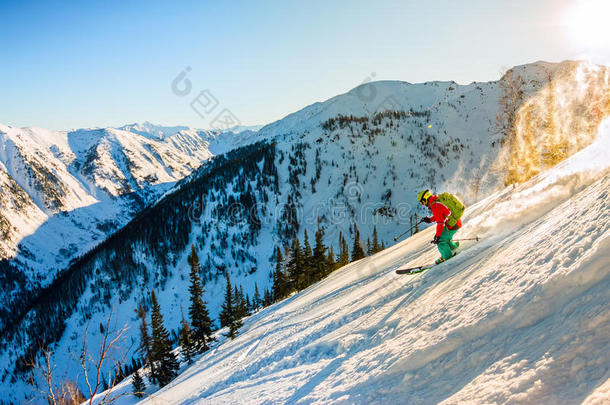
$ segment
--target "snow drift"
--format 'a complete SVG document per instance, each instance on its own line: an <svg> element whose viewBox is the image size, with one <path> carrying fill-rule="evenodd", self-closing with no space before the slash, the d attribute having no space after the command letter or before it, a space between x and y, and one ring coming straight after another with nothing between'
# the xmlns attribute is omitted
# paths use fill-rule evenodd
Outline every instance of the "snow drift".
<svg viewBox="0 0 610 405"><path fill-rule="evenodd" d="M481 242L462 246L461 255L416 277L395 275L395 268L428 263L437 256L436 248L430 245L433 229L428 229L378 254L346 266L314 286L250 317L236 340L223 342L183 371L173 383L144 400L150 403L317 403L407 404L430 403L607 403L610 399L610 313L608 306L610 299L610 119L602 123L596 142L556 167L517 187L508 188L472 206L465 217L465 225L456 237L484 236ZM117 392L131 390L130 379L124 380ZM135 397L123 396L119 402L135 402Z"/></svg>

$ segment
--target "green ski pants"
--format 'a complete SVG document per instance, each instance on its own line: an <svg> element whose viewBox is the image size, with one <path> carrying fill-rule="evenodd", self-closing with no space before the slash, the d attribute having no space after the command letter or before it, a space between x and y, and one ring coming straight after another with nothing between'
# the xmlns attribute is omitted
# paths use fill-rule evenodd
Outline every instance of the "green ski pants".
<svg viewBox="0 0 610 405"><path fill-rule="evenodd" d="M445 227L440 237L440 240L437 246L440 253L442 259L450 259L453 255L453 251L457 249L458 245L452 241L453 236L459 229L451 230Z"/></svg>

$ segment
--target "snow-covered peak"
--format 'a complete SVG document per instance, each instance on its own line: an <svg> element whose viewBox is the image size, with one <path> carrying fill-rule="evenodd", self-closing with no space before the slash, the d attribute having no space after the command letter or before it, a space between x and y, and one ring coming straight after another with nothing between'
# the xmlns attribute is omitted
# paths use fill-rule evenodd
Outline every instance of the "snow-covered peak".
<svg viewBox="0 0 610 405"><path fill-rule="evenodd" d="M549 76L554 77L563 73L568 73L574 71L575 68L581 65L592 65L585 61L577 61L567 60L560 63L556 63L541 61L516 66L506 71L503 77L506 77L507 74L516 74L522 77L525 82L533 81L544 82L548 80Z"/></svg>
<svg viewBox="0 0 610 405"><path fill-rule="evenodd" d="M247 126L241 125L230 128L224 131L193 128L186 126L166 126L153 124L147 121L146 121L142 123L129 124L116 128L118 129L148 137L154 139L165 139L176 135L181 132L195 132L209 136L217 135L223 133L238 134L245 131L257 132L263 125L255 125Z"/></svg>
<svg viewBox="0 0 610 405"><path fill-rule="evenodd" d="M260 137L272 137L292 133L304 127L313 127L325 121L338 115L369 116L377 112L389 110L403 111L426 112L437 108L440 104L457 98L474 87L474 85L462 86L458 85L454 82L430 82L413 84L408 82L387 80L365 83L345 93L321 102L315 103L297 112L290 114L281 120L270 124L259 130ZM489 97L497 97L496 93L492 87Z"/></svg>
<svg viewBox="0 0 610 405"><path fill-rule="evenodd" d="M237 134L245 131L256 132L261 129L264 125L240 125L229 128L224 132L231 132L235 134Z"/></svg>
<svg viewBox="0 0 610 405"><path fill-rule="evenodd" d="M119 129L155 139L163 139L174 135L181 131L187 130L190 128L186 126L168 126L156 125L146 121L141 123L128 124L118 128Z"/></svg>
<svg viewBox="0 0 610 405"><path fill-rule="evenodd" d="M481 106L481 95L495 104L500 90L497 82L481 83L476 82L466 85L461 85L451 81L433 81L422 83L414 83L392 80L383 80L364 83L345 93L308 106L260 129L259 133L261 138L270 138L296 132L303 127L311 127L337 115L368 116L380 111L393 110L424 112L432 112L459 102L474 103L468 106L472 111L490 105ZM549 76L554 77L559 74L574 74L576 68L584 66L592 71L596 66L582 61L565 61L558 63L539 61L534 63L516 66L508 70L522 77L525 85L523 89L529 96L548 82Z"/></svg>

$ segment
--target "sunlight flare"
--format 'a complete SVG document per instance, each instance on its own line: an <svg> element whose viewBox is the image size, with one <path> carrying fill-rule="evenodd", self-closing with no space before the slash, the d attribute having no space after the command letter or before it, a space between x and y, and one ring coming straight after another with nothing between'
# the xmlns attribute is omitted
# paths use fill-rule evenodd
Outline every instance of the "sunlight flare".
<svg viewBox="0 0 610 405"><path fill-rule="evenodd" d="M610 14L610 1L604 0L577 0L567 11L564 17L564 22L569 36L575 45L599 51L610 52L610 24L608 24L608 17Z"/></svg>

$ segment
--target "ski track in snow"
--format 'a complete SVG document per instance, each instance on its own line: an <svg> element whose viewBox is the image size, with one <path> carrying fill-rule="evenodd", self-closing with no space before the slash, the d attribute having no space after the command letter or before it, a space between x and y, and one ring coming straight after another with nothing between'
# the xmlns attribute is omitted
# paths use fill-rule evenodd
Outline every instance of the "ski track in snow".
<svg viewBox="0 0 610 405"><path fill-rule="evenodd" d="M374 256L345 266L314 286L248 318L240 334L234 341L225 341L199 359L168 386L143 401L151 404L184 403L320 404L327 403L365 404L492 403L562 404L610 402L610 310L610 178L608 153L610 149L610 121L606 121L597 142L549 171L516 188L501 191L470 208L458 238L487 235L480 243L464 243L462 253L448 262L416 276L395 275L395 268L426 263L437 256L435 247L429 245L434 226ZM129 391L131 380L126 378L116 392ZM134 403L136 398L125 396L118 403Z"/></svg>

